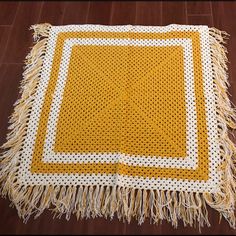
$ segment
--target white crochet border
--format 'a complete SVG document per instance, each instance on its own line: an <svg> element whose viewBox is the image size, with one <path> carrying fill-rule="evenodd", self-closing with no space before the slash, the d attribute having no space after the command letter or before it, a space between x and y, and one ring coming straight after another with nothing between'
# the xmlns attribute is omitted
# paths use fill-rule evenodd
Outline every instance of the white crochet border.
<svg viewBox="0 0 236 236"><path fill-rule="evenodd" d="M117 184L123 186L147 189L174 190L179 190L205 192L203 191L213 192L217 191L221 176L217 168L220 162L219 147L217 136L217 125L215 103L215 96L213 90L213 82L211 64L208 26L202 26L171 25L164 27L130 26L112 26L90 25L70 25L66 26L53 26L49 35L48 48L46 53L43 67L42 78L37 89L35 102L34 102L30 119L24 146L22 151L24 156L21 163L21 167L18 175L23 183L32 184L81 185L88 185L101 184L112 185ZM44 76L45 71L50 73L50 63L54 57L49 57L49 50L56 41L55 33L74 31L101 31L124 32L128 31L137 32L167 32L172 30L177 31L196 31L200 32L201 48L204 83L204 91L206 103L206 111L209 147L209 160L210 166L209 181L180 180L174 179L133 177L127 176L99 174L101 175L87 174L32 174L30 171L31 160L35 139L34 133L37 128L38 123L35 119L35 115L40 103L44 99L41 89L45 79L50 79Z"/></svg>

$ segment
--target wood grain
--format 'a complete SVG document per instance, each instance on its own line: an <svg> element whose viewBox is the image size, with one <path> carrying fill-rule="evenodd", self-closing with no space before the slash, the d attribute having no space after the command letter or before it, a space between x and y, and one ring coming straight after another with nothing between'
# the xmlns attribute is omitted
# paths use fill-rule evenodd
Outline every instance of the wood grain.
<svg viewBox="0 0 236 236"><path fill-rule="evenodd" d="M186 24L187 15L186 14L186 6L185 2L179 1L163 1L162 6L162 24L164 25L173 24L171 23L180 24Z"/></svg>
<svg viewBox="0 0 236 236"><path fill-rule="evenodd" d="M162 25L162 3L159 1L151 1L147 3L146 1L138 1L136 4L136 13L135 24L140 25L144 25L142 24L149 25Z"/></svg>
<svg viewBox="0 0 236 236"><path fill-rule="evenodd" d="M0 58L0 63L2 62L4 53L5 53L6 49L6 42L8 42L10 32L11 28L12 27L6 26L0 26L0 33L1 31L0 38L0 53L1 51Z"/></svg>
<svg viewBox="0 0 236 236"><path fill-rule="evenodd" d="M62 23L64 13L66 4L66 2L60 1L54 1L50 2L44 2L43 6L41 10L41 14L39 19L40 23L50 22L51 24L56 25L61 25Z"/></svg>
<svg viewBox="0 0 236 236"><path fill-rule="evenodd" d="M111 23L114 25L120 25L131 24L135 24L136 10L136 5L137 3L133 1L114 1L113 4L113 9L111 17Z"/></svg>
<svg viewBox="0 0 236 236"><path fill-rule="evenodd" d="M4 56L4 63L22 63L26 55L29 50L29 48L32 43L32 34L29 30L29 27L33 24L37 23L39 19L42 3L43 2L21 2L17 11L14 23L12 27L10 36L7 44L7 48L6 52Z"/></svg>
<svg viewBox="0 0 236 236"><path fill-rule="evenodd" d="M189 16L188 17L188 24L197 25L209 25L207 26L212 27L213 25L213 20L211 15L203 15L205 16L197 15L191 15Z"/></svg>
<svg viewBox="0 0 236 236"><path fill-rule="evenodd" d="M15 17L15 13L17 10L17 9L19 2L15 1L3 1L5 2L0 2L0 21L1 25L11 25L13 22Z"/></svg>
<svg viewBox="0 0 236 236"><path fill-rule="evenodd" d="M88 14L89 10L90 3L86 1L77 2L73 1L74 2L67 2L65 9L63 21L63 24L83 24L87 23Z"/></svg>
<svg viewBox="0 0 236 236"><path fill-rule="evenodd" d="M60 1L45 2L39 1L29 1L15 2L1 1L0 6L0 113L0 145L4 143L6 138L8 123L8 119L13 110L13 104L19 95L19 85L22 78L23 65L22 63L32 44L32 33L28 30L30 25L42 22L48 22L55 25L64 24L86 24L84 23L120 25L127 24L150 25L185 24L206 24L226 31L231 35L228 41L227 47L229 52L228 56L230 61L229 70L231 99L236 105L236 65L236 20L236 2L232 1L165 1L154 1L156 2L140 1L135 2L127 1L76 1L72 2ZM0 234L86 234L123 235L127 234L138 235L144 234L157 235L162 235L173 234L177 235L194 234L199 234L198 230L190 227L184 227L181 222L178 229L174 229L171 225L165 222L157 226L150 224L148 220L141 226L137 225L137 222L133 220L130 224L119 222L115 217L112 221L101 218L77 221L74 215L71 217L70 221L66 221L64 217L60 219L53 219L50 211L46 211L35 221L32 217L26 225L18 217L16 209L9 207L10 200L0 198L0 217L1 223ZM209 235L220 234L225 235L236 235L236 231L230 228L224 219L219 225L219 217L218 213L209 208L209 216L212 227L202 229L202 235Z"/></svg>
<svg viewBox="0 0 236 236"><path fill-rule="evenodd" d="M95 1L90 3L89 8L87 23L90 24L104 24L106 25L110 23L111 11L112 6L112 2L108 1Z"/></svg>
<svg viewBox="0 0 236 236"><path fill-rule="evenodd" d="M199 15L202 15L207 14L211 15L211 2L209 1L187 1L187 14L190 15L194 15L192 14L197 15L195 14Z"/></svg>
<svg viewBox="0 0 236 236"><path fill-rule="evenodd" d="M16 100L18 96L20 81L22 76L23 68L23 64L19 64L15 65L16 64L3 64L1 65L0 66L0 73L1 77L0 82L0 109L1 113L0 118L0 124L7 124L8 122L9 117L13 111L13 105ZM5 134L7 131L7 125L1 125L0 128L0 134L4 133ZM5 135L0 135L0 146L6 141L6 137Z"/></svg>

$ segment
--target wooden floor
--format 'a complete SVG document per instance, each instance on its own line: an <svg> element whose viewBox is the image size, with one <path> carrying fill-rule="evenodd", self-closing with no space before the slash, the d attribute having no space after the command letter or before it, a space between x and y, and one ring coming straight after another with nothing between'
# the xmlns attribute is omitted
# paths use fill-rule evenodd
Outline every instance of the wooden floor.
<svg viewBox="0 0 236 236"><path fill-rule="evenodd" d="M231 87L229 91L232 94L231 99L236 105L236 1L220 1L212 2L208 1L190 2L174 2L168 1L146 2L142 1L132 2L127 1L81 2L39 2L12 2L2 1L0 4L0 115L0 145L5 142L8 118L13 110L13 104L18 96L18 88L22 75L24 58L29 51L32 41L31 32L28 30L30 25L41 22L48 22L54 25L69 24L85 24L83 23L114 25L127 24L152 25L167 25L172 23L181 24L204 24L215 27L228 32L231 36L228 42L229 60L229 72ZM176 231L167 223L158 226L150 225L147 220L142 226L138 226L136 222L132 222L130 225L122 223L117 220L110 221L103 219L77 221L73 216L69 222L63 219L57 219L53 220L50 213L46 212L36 220L31 219L27 224L23 224L18 218L16 210L9 207L9 200L0 199L0 233L3 234L196 234L199 232L189 227L185 228L181 225ZM236 234L235 230L230 229L224 220L219 224L219 216L213 211L209 209L209 215L211 223L213 227L209 229L204 227L202 234Z"/></svg>

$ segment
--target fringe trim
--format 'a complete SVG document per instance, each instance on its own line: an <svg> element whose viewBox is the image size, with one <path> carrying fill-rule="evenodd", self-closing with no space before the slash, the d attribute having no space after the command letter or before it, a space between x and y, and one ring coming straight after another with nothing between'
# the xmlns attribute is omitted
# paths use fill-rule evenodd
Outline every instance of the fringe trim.
<svg viewBox="0 0 236 236"><path fill-rule="evenodd" d="M235 214L236 192L236 149L234 143L230 139L228 134L229 132L228 128L232 129L236 129L236 111L233 105L230 101L227 93L227 89L229 85L228 81L227 66L228 60L226 55L227 51L226 47L224 45L229 35L225 32L219 30L215 28L210 28L209 32L210 36L211 54L212 63L213 67L214 81L216 98L216 106L218 118L219 142L220 142L221 152L222 164L219 169L223 175L222 180L220 191L214 194L204 193L203 195L208 205L217 210L228 222L232 228L235 228Z"/></svg>
<svg viewBox="0 0 236 236"><path fill-rule="evenodd" d="M46 23L37 25L31 27L34 31L34 39L36 43L26 58L26 64L20 91L22 95L20 99L14 104L15 108L10 120L9 132L7 136L7 142L1 147L6 150L1 157L0 173L1 195L4 197L8 196L12 203L16 207L19 216L26 222L32 214L36 218L42 214L45 209L51 209L55 217L60 217L65 214L66 220L70 219L71 214L75 214L77 219L103 216L112 220L116 213L119 220L130 222L133 217L141 224L149 217L150 223L158 224L163 220L168 220L176 229L179 220L182 220L185 226L189 225L194 227L198 226L199 230L205 225L210 226L208 219L207 204L218 211L229 223L231 227L235 228L235 218L234 213L236 196L235 167L236 161L235 157L236 149L228 135L228 127L232 128L236 128L235 120L236 120L235 109L232 108L227 94L227 64L226 49L223 45L227 34L214 28L210 28L211 59L213 63L215 90L217 102L218 125L220 137L222 164L221 169L223 177L222 185L220 191L215 194L186 192L134 189L116 186L25 186L18 182L17 170L19 166L19 153L23 143L35 91L41 75L41 70L47 45L48 38L51 25Z"/></svg>

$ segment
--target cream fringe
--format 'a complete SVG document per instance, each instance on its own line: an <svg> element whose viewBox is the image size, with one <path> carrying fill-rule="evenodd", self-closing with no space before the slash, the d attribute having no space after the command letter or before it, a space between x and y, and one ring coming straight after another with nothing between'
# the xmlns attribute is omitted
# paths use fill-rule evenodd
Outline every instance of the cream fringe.
<svg viewBox="0 0 236 236"><path fill-rule="evenodd" d="M236 129L236 115L235 108L232 108L231 103L228 97L227 90L228 85L227 63L228 61L226 55L227 51L224 45L225 41L227 38L228 34L215 28L211 28L210 31L211 56L213 63L213 68L216 99L217 106L218 120L219 140L221 148L221 156L223 163L220 170L218 170L222 172L223 178L221 187L221 191L215 194L204 193L203 195L207 203L213 208L220 212L225 218L229 223L231 227L235 228L235 214L236 192L236 149L234 143L230 139L228 135L228 127L232 129Z"/></svg>
<svg viewBox="0 0 236 236"><path fill-rule="evenodd" d="M49 32L51 26L48 24L39 24L31 27L34 31L34 39L37 43L33 47L26 59L26 64L21 85L21 97L15 104L15 108L10 120L9 132L7 136L7 142L2 146L6 150L1 157L0 173L1 193L3 197L8 196L12 203L16 207L19 216L26 222L32 214L37 218L46 209L50 208L54 212L54 216L60 217L64 214L68 221L72 213L76 214L77 219L102 216L112 218L116 215L118 219L129 222L134 218L141 224L149 217L150 223L158 224L163 220L170 222L174 227L178 227L178 221L182 219L184 226L188 225L196 227L198 225L199 229L205 225L210 226L208 219L207 204L218 211L229 222L230 226L235 228L235 216L234 216L236 193L236 181L235 183L236 170L235 166L236 162L235 156L236 150L234 145L230 140L228 136L228 127L232 128L236 128L235 121L235 111L231 106L227 93L227 66L226 49L223 45L227 34L214 28L210 28L211 55L213 63L215 90L217 102L218 125L220 134L221 152L223 163L221 167L223 176L222 185L220 191L214 194L207 193L167 191L138 189L134 189L117 186L26 186L18 182L17 170L19 166L19 155L25 135L34 93L41 75L41 70L46 49Z"/></svg>

